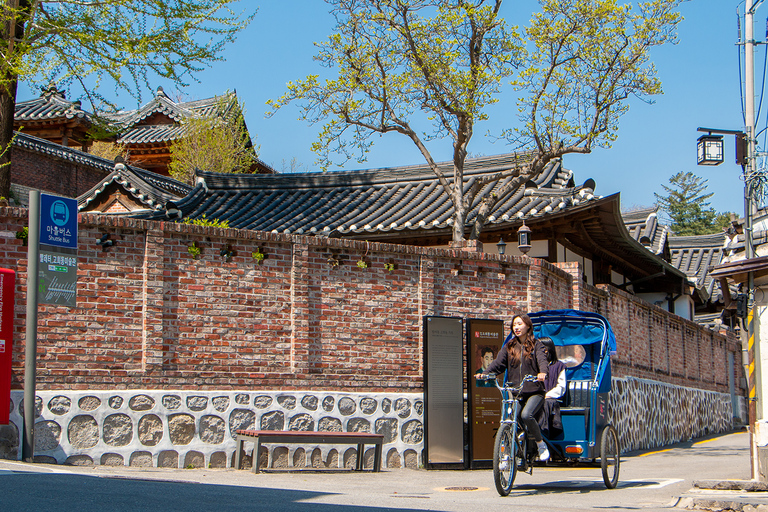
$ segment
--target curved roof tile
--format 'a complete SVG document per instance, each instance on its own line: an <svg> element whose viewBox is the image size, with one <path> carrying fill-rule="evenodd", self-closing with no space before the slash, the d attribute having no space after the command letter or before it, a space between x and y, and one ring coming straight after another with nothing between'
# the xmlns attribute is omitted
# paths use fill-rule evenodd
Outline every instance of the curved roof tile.
<svg viewBox="0 0 768 512"><path fill-rule="evenodd" d="M432 171L425 165L356 171L271 175L238 175L198 172L200 183L190 195L174 204L186 218L198 218L204 215L209 219L227 220L232 227L284 233L318 233L326 235L365 236L397 232L422 232L438 229L448 229L452 223L452 205ZM521 216L540 216L596 199L591 188L574 187L572 172L562 168L560 160L551 162L534 183L539 187L532 195L521 187L502 200L491 213L490 224L498 224L516 221ZM465 171L468 188L478 178L507 169L515 163L528 158L526 154L508 154L467 160ZM466 218L471 223L480 204L477 200ZM501 183L486 185L483 190L490 192L492 187L501 187L512 178L505 178ZM452 176L452 162L444 162L438 165Z"/></svg>
<svg viewBox="0 0 768 512"><path fill-rule="evenodd" d="M81 109L81 105L80 101L69 101L65 99L63 92L51 88L45 90L40 97L34 99L15 103L14 120L27 122L65 118L68 119L74 119L76 118L90 121L92 116L87 112Z"/></svg>

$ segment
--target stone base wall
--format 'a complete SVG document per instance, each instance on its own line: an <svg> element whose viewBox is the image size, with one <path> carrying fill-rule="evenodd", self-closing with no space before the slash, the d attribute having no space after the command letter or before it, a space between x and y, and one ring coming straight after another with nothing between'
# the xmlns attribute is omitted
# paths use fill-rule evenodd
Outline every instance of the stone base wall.
<svg viewBox="0 0 768 512"><path fill-rule="evenodd" d="M232 467L236 450L235 431L241 429L345 431L377 432L384 435L383 464L384 468L417 467L422 463L424 423L422 394L375 393L369 394L302 391L269 391L261 392L209 391L75 390L69 391L41 391L36 399L35 459L40 462L82 465L125 465L151 467ZM629 377L614 378L609 407L611 423L618 429L622 452L654 448L734 429L734 415L730 395ZM261 448L261 467L314 467L327 468L354 467L357 448L349 445L287 446L272 444ZM11 426L0 426L0 458L21 459L20 433L23 429L23 391L12 391ZM253 443L247 443L244 466L251 467ZM373 448L364 453L366 467L372 467Z"/></svg>
<svg viewBox="0 0 768 512"><path fill-rule="evenodd" d="M651 449L718 433L728 432L734 428L734 412L730 395L726 394L678 386L650 380L629 377L613 379L609 401L610 421L618 430L621 449L624 453L641 449ZM739 412L747 410L744 406L740 406ZM746 422L746 418L739 418L741 422ZM738 397L742 402L745 397Z"/></svg>
<svg viewBox="0 0 768 512"><path fill-rule="evenodd" d="M233 466L236 447L235 431L241 429L375 432L384 435L382 466L388 468L419 467L423 443L423 403L421 394L370 394L299 391L238 392L230 391L157 391L135 390L109 391L83 390L62 391L39 391L36 402L35 460L39 462L80 465L123 465L172 468L203 467L225 468ZM354 467L357 454L355 445L290 446L262 445L262 467ZM12 391L11 426L0 426L0 458L21 459L20 434L23 430L23 391ZM251 467L253 443L246 443L245 467ZM364 454L367 467L372 465L373 447Z"/></svg>

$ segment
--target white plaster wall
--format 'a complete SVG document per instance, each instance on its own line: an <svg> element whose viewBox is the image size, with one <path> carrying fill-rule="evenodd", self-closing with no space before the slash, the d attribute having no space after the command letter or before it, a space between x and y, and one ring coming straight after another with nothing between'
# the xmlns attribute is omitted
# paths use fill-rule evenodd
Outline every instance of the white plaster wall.
<svg viewBox="0 0 768 512"><path fill-rule="evenodd" d="M270 428L274 430L289 430L290 419L304 414L312 419L314 431L325 417L338 420L342 430L366 431L365 424L369 424L367 431L376 431L378 421L397 426L395 434L383 447L383 467L387 467L394 448L401 467L405 463L406 455L421 461L423 430L423 402L421 394L373 393L369 394L302 391L271 392L148 390L90 391L60 391L37 392L39 415L36 419L35 454L41 461L81 464L101 464L104 454L113 454L105 464L114 464L121 457L124 464L129 466L133 453L151 453L153 467L161 466L160 455L164 452L178 452L178 467L185 467L186 454L198 451L204 458L205 468L211 463L213 454L225 452L227 468L231 465L236 446L234 431L238 429L265 429L264 421L272 414L283 414L284 425ZM162 437L156 444L148 445L142 442L138 428L141 418L152 413L162 420ZM185 414L194 418L194 434L187 444L175 443L170 418L176 414ZM92 417L98 427L98 440L94 445L84 447L73 420L86 415ZM109 417L116 414L126 415L130 420L129 430L122 433L122 440L131 437L129 442L116 446L109 436L116 431L110 427ZM223 419L224 431L220 443L205 442L213 436L203 436L203 419L213 417ZM23 391L12 391L13 421L21 433L19 405L23 400ZM324 461L332 449L338 450L340 462L350 445L319 445ZM93 410L84 410L78 405L84 397L97 397L101 404ZM202 403L201 397L207 399L204 408L189 408L190 398ZM130 405L134 397L142 397L142 410L134 410ZM180 397L179 407L167 407L169 395ZM315 409L307 407L307 397L317 398ZM53 403L61 404L64 398L70 401L69 407L49 407ZM254 404L263 397L271 403L263 408ZM229 399L226 407L220 407L224 397ZM297 447L290 447L290 461ZM306 452L309 457L314 447L309 447ZM253 443L247 443L246 450L252 449ZM214 399L219 399L219 407L214 406ZM370 409L374 400L375 410ZM368 405L365 413L363 403Z"/></svg>

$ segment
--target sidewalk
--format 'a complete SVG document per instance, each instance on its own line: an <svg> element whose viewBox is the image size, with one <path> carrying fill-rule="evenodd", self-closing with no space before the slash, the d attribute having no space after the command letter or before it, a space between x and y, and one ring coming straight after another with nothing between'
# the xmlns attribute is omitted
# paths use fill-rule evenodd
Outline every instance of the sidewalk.
<svg viewBox="0 0 768 512"><path fill-rule="evenodd" d="M749 480L727 480L723 481L711 480L694 481L694 487L680 498L677 507L681 508L699 510L747 512L768 512L768 484Z"/></svg>

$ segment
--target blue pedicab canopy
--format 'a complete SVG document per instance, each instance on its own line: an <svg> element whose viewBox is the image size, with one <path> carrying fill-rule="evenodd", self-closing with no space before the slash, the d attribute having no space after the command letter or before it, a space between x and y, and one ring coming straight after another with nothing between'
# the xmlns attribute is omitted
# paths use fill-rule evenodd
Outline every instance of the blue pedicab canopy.
<svg viewBox="0 0 768 512"><path fill-rule="evenodd" d="M534 326L534 334L535 338L550 337L557 346L567 346L580 345L585 348L586 353L582 362L577 366L567 368L566 375L568 380L592 380L599 385L599 391L608 391L610 387L610 356L616 353L617 345L615 336L607 320L602 316L596 313L567 309L562 310L550 310L528 313Z"/></svg>
<svg viewBox="0 0 768 512"><path fill-rule="evenodd" d="M616 338L607 320L600 314L569 309L549 310L528 313L534 326L534 336L538 338L547 336L555 340L555 345L585 345L605 342L611 354L615 354L617 349Z"/></svg>

